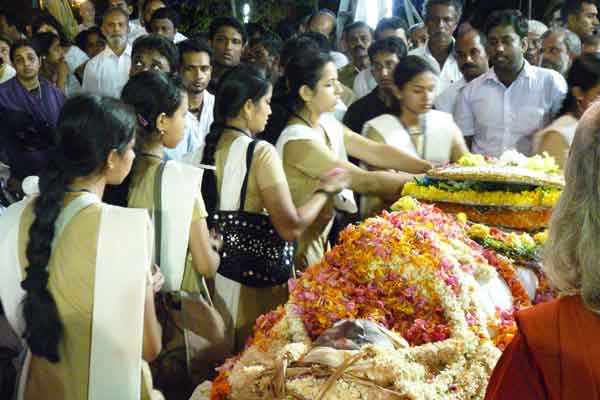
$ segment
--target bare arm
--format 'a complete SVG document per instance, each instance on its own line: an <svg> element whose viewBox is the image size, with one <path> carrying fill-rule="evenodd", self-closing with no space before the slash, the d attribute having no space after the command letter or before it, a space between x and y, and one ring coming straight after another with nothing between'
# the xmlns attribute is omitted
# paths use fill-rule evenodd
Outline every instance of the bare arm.
<svg viewBox="0 0 600 400"><path fill-rule="evenodd" d="M192 262L196 271L200 274L207 278L213 278L216 274L220 261L220 257L217 251L214 250L212 246L213 241L212 241L206 221L206 219L202 218L192 222L190 229L189 243L189 247L192 257Z"/></svg>
<svg viewBox="0 0 600 400"><path fill-rule="evenodd" d="M346 147L348 154L363 161L372 166L383 169L391 169L413 173L423 173L430 169L433 165L429 162L421 159L404 151L383 143L377 143L362 136L344 127L344 138Z"/></svg>
<svg viewBox="0 0 600 400"><path fill-rule="evenodd" d="M161 274L158 272L153 275L146 289L144 311L143 340L143 359L150 362L156 358L160 353L162 349L162 329L160 324L156 315L154 295L161 288L156 286L157 282L163 279Z"/></svg>

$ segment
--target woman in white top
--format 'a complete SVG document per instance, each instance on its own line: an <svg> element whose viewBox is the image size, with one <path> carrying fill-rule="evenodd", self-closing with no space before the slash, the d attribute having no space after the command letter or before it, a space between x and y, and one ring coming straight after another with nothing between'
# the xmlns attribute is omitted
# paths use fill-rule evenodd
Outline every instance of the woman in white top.
<svg viewBox="0 0 600 400"><path fill-rule="evenodd" d="M451 114L432 109L438 79L435 71L428 62L417 56L407 56L397 66L394 73L397 102L397 114L384 114L367 122L362 130L365 136L374 141L387 144L408 152L424 160L442 164L456 161L464 154L468 152L467 146L460 130L455 123ZM368 216L381 210L386 204L379 198L368 196L363 203L363 215Z"/></svg>
<svg viewBox="0 0 600 400"><path fill-rule="evenodd" d="M547 127L535 134L533 141L533 153L538 154L547 153L555 158L562 169L565 165L579 118L600 95L600 54L587 54L576 59L570 68L567 79L569 90L558 118Z"/></svg>

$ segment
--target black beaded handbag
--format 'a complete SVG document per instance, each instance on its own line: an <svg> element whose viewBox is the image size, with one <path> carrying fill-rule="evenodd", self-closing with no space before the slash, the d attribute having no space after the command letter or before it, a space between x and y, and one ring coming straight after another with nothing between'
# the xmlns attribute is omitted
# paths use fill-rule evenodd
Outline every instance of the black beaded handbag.
<svg viewBox="0 0 600 400"><path fill-rule="evenodd" d="M230 279L245 285L255 287L270 287L282 284L294 276L293 262L295 251L295 244L284 240L279 236L267 215L243 211L245 205L248 177L255 147L259 140L254 140L249 144L246 154L246 174L243 181L240 196L240 208L236 211L216 211L210 218L210 226L217 228L223 237L223 246L221 252L221 261L218 273Z"/></svg>

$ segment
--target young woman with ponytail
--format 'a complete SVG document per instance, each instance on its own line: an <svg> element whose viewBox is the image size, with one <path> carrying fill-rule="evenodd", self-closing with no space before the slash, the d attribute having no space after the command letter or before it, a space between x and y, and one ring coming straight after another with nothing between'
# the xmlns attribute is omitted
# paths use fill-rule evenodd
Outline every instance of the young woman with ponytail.
<svg viewBox="0 0 600 400"><path fill-rule="evenodd" d="M350 130L330 116L340 95L340 87L334 62L328 54L311 51L306 51L295 55L287 65L285 75L289 90L286 106L287 112L279 116L275 122L283 130L277 142L276 147L283 161L286 175L295 204L303 204L319 184L319 178L324 172L337 167L347 169L350 179L350 189L359 193L376 194L398 197L405 182L413 177L410 173L425 173L433 164L389 145L373 142ZM296 267L306 268L320 261L327 247L327 239L333 220L334 207L352 213L357 211L352 192L348 190L328 201L318 217L305 231L298 241L299 246L296 259ZM383 171L366 171L348 162L348 155L376 168L398 170L406 173L395 173Z"/></svg>
<svg viewBox="0 0 600 400"><path fill-rule="evenodd" d="M184 298L191 296L202 302L200 294L210 302L205 278L214 278L220 260L218 252L221 242L217 235L209 232L206 221L207 214L201 192L202 170L186 164L164 160L164 148L175 148L184 135L184 117L188 109L187 93L181 81L161 72L145 71L131 77L122 92L121 99L135 109L138 125L136 149L137 155L128 184L127 203L129 207L147 209L155 224L155 260L165 277L163 303L166 313L165 318L161 319L165 333L164 352L152 366L158 383L165 392L185 390L188 385L193 386L188 374L190 362L199 360L194 359L197 349L194 345L207 340L214 344L221 344L223 333L222 329L203 330L193 326L192 319L206 321L205 327L209 325L209 315L199 315L186 305ZM217 318L211 326L218 328L224 323L217 313Z"/></svg>
<svg viewBox="0 0 600 400"><path fill-rule="evenodd" d="M106 185L120 184L129 172L135 156L133 150L136 121L132 110L117 100L92 96L78 96L66 101L58 120L56 148L39 179L39 193L32 192L26 199L10 207L0 220L0 264L3 274L0 284L0 298L13 329L24 338L28 353L20 382L19 399L40 399L75 400L93 398L107 394L112 398L149 398L151 391L143 390L141 357L150 362L160 352L162 331L154 310L154 295L162 283L162 275L158 272L151 276L151 225L146 212L104 205L101 201Z"/></svg>
<svg viewBox="0 0 600 400"><path fill-rule="evenodd" d="M227 72L223 77L217 90L214 115L215 119L212 125L203 150L197 153L195 163L216 166L216 172L206 171L203 181L203 191L209 212L216 211L218 202L220 210L228 202L239 199L222 198L221 194L228 192L225 188L232 187L231 192L239 196L243 173L226 175L232 158L237 158L235 149L242 144L251 142L256 134L263 131L271 112L270 105L272 86L256 68L249 66L238 66ZM247 191L243 211L268 214L273 227L284 240L293 241L300 237L303 231L312 224L332 193L336 193L347 185L347 176L341 171L323 173L312 194L298 208L294 205L284 172L282 163L274 147L266 141L259 141L256 145L248 174ZM235 350L241 350L258 316L287 301L287 284L261 288L243 285L218 274L216 279L217 295L225 301L233 328ZM245 147L241 151L245 171Z"/></svg>

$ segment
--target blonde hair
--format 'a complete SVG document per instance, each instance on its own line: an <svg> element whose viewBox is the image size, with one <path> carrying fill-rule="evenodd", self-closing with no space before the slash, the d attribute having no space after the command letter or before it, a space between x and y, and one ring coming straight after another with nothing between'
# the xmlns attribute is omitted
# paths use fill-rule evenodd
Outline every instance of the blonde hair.
<svg viewBox="0 0 600 400"><path fill-rule="evenodd" d="M555 208L550 222L549 237L544 253L544 269L551 282L560 292L580 294L586 307L593 312L600 314L600 149L600 104L596 103L589 108L578 124L565 169L566 186Z"/></svg>

